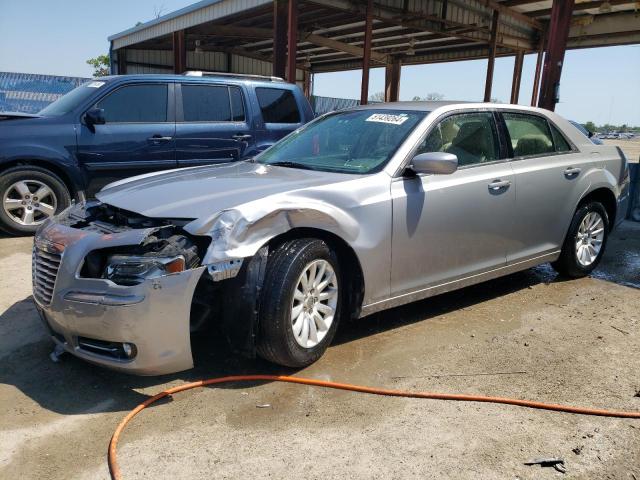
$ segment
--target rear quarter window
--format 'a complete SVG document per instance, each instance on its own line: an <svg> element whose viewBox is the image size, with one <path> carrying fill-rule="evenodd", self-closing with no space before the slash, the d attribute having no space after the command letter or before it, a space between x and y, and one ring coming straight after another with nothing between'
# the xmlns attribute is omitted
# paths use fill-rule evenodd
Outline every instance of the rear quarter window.
<svg viewBox="0 0 640 480"><path fill-rule="evenodd" d="M289 90L274 88L256 88L256 94L262 114L265 123L300 123L301 118L297 103L294 94Z"/></svg>

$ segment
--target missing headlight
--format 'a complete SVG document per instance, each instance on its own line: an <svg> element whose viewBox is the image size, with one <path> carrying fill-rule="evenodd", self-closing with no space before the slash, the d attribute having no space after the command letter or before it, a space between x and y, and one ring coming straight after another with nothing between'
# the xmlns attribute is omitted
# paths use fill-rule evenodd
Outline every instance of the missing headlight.
<svg viewBox="0 0 640 480"><path fill-rule="evenodd" d="M176 233L174 229L164 228L147 237L142 244L133 246L97 250L90 252L86 257L80 275L86 278L103 278L108 279L120 285L130 286L139 284L149 278L153 278L194 268L200 264L202 253L206 246L200 242L185 235Z"/></svg>

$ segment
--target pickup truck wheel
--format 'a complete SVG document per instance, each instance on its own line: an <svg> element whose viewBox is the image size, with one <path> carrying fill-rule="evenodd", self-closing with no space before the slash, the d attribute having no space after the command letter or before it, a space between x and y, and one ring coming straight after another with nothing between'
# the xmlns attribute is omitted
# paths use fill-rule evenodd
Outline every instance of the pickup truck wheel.
<svg viewBox="0 0 640 480"><path fill-rule="evenodd" d="M320 358L332 340L337 328L341 312L342 292L340 271L337 257L323 240L306 238L293 240L283 244L273 252L268 261L260 309L257 349L258 354L265 359L278 364L290 367L303 367L311 364Z"/></svg>
<svg viewBox="0 0 640 480"><path fill-rule="evenodd" d="M71 200L69 192L63 181L56 175L45 169L33 166L18 166L6 170L0 174L0 197L1 201L0 212L0 228L8 233L17 235L34 233L44 221L68 207Z"/></svg>
<svg viewBox="0 0 640 480"><path fill-rule="evenodd" d="M578 278L586 276L597 267L604 252L609 231L609 220L606 210L600 202L590 202L579 207L574 215L559 258L556 262L552 263L553 268L561 274L573 278Z"/></svg>

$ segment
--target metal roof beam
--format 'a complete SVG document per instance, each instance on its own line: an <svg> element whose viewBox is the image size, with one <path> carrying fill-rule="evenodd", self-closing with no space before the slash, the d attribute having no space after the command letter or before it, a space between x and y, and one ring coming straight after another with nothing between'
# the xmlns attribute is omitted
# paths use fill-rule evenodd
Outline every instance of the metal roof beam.
<svg viewBox="0 0 640 480"><path fill-rule="evenodd" d="M391 25L398 25L409 28L437 33L446 33L453 37L469 40L485 44L490 41L490 34L487 29L473 25L460 23L434 16L411 11L406 13L399 9L374 4L373 11L373 17ZM308 2L348 12L357 15L364 15L364 6L349 0L305 0ZM518 37L498 33L498 46L521 50L531 50L535 48L533 41ZM463 34L442 30L442 25L450 26L463 29L474 29L477 36Z"/></svg>
<svg viewBox="0 0 640 480"><path fill-rule="evenodd" d="M300 36L300 40L320 46L326 47L331 49L348 53L356 57L364 57L364 49L360 47L315 34L309 33L302 33ZM386 64L387 60L387 55L371 51L371 59L380 63Z"/></svg>
<svg viewBox="0 0 640 480"><path fill-rule="evenodd" d="M573 10L574 12L578 11L582 11L594 9L598 9L607 2L611 6L632 5L638 2L635 0L612 0L606 1L591 1L580 3L575 3ZM534 10L526 12L528 16L529 15L533 17L539 17L546 16L551 14L551 8L544 9Z"/></svg>

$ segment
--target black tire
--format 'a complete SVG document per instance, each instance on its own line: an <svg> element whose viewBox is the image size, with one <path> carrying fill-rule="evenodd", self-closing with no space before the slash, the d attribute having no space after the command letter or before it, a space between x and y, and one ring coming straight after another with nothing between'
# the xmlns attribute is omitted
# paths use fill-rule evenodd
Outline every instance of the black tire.
<svg viewBox="0 0 640 480"><path fill-rule="evenodd" d="M310 365L321 357L332 340L337 329L344 303L344 288L337 256L324 241L310 238L304 238L287 241L270 254L266 268L265 279L259 314L259 333L257 341L257 352L259 356L271 362L284 366L298 368ZM326 260L334 270L337 281L338 301L333 320L323 339L316 345L310 348L303 347L296 340L292 329L291 308L293 295L299 278L307 266L312 262L319 259Z"/></svg>
<svg viewBox="0 0 640 480"><path fill-rule="evenodd" d="M16 182L37 182L48 186L55 198L55 214L59 213L70 205L71 197L68 189L64 182L55 174L43 168L34 166L17 166L8 169L0 173L0 228L6 232L13 235L26 235L33 234L42 222L26 225L21 224L14 220L5 210L4 205L5 195L9 194L14 196L15 192L8 192ZM38 218L45 214L38 213Z"/></svg>
<svg viewBox="0 0 640 480"><path fill-rule="evenodd" d="M602 204L594 201L580 205L574 215L564 242L559 259L552 263L552 267L560 274L571 278L580 278L589 275L597 266L600 262L605 249L610 229L609 219L606 210ZM576 243L578 240L578 232L582 221L590 212L595 212L599 214L603 221L604 225L604 235L600 249L594 261L588 265L583 265L578 259L576 248Z"/></svg>

